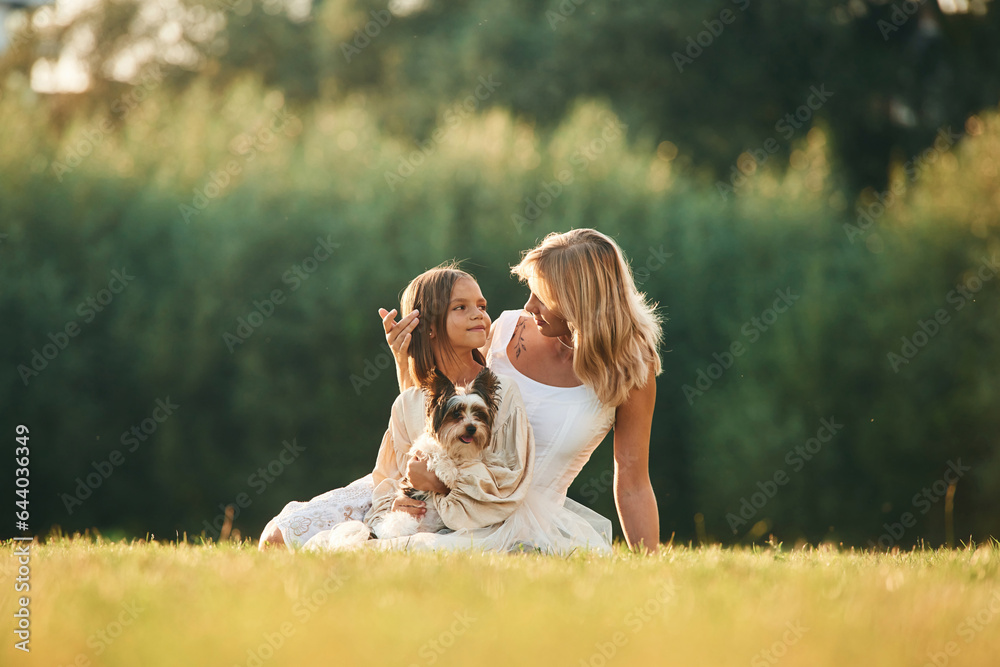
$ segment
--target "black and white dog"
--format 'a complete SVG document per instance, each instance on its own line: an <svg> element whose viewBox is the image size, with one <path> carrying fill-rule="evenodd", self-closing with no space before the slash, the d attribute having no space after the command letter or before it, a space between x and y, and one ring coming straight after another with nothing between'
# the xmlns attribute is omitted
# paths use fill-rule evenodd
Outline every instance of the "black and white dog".
<svg viewBox="0 0 1000 667"><path fill-rule="evenodd" d="M481 461L491 440L498 407L499 379L485 367L469 385L456 388L448 378L436 371L428 391L425 432L411 444L410 457L419 455L427 460L428 470L434 473L442 483L450 488L454 487L462 467L472 462ZM398 494L426 502L426 514L420 520L401 510L389 512L375 530L375 537L385 539L412 535L420 532L438 532L446 527L435 507L433 500L434 492L414 489L404 476ZM346 548L367 540L371 535L367 526L358 520L338 524L330 533L329 548Z"/></svg>

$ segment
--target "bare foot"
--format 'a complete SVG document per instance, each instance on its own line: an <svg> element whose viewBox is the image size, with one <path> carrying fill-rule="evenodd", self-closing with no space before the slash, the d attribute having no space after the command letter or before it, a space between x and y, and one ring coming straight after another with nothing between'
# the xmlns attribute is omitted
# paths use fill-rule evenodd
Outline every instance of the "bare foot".
<svg viewBox="0 0 1000 667"><path fill-rule="evenodd" d="M258 546L259 551L263 551L270 547L286 547L280 529L276 527L268 534L262 534Z"/></svg>

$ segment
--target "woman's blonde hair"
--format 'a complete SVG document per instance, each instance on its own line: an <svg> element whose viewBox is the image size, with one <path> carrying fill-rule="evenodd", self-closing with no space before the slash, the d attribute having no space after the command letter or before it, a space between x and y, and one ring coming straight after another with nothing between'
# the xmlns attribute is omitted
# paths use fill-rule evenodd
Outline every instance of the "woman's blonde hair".
<svg viewBox="0 0 1000 667"><path fill-rule="evenodd" d="M458 262L450 261L424 272L412 280L402 293L400 314L404 315L418 308L420 322L411 334L409 349L409 373L418 386L426 388L432 383L436 365L435 354L441 359L458 359L447 335L447 321L453 286L461 279L466 278L475 282L475 277L460 269ZM477 349L472 354L481 365L485 366L485 361ZM432 327L438 334L433 338L429 335Z"/></svg>
<svg viewBox="0 0 1000 667"><path fill-rule="evenodd" d="M633 389L646 385L651 367L655 377L662 369L658 351L662 339L661 318L636 287L631 270L620 248L611 238L593 229L576 229L568 232L550 234L536 247L526 252L512 272L532 288L545 305L566 321L572 333L575 351L573 369L577 376L594 390L603 403L617 407L624 403Z"/></svg>

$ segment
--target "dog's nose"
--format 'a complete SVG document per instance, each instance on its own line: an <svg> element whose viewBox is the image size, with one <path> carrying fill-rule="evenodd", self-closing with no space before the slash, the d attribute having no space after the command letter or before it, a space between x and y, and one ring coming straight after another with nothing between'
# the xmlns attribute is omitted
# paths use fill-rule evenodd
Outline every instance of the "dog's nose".
<svg viewBox="0 0 1000 667"><path fill-rule="evenodd" d="M472 425L467 425L466 430L467 435L471 436L475 434L476 430L476 426Z"/></svg>

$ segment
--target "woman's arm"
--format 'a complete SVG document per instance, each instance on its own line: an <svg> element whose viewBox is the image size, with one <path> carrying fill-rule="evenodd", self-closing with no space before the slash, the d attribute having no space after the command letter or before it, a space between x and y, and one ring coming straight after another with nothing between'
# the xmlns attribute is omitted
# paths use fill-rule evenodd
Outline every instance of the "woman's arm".
<svg viewBox="0 0 1000 667"><path fill-rule="evenodd" d="M634 389L626 402L617 408L614 432L614 454L615 464L614 493L620 521L629 547L633 549L645 549L655 553L659 544L659 526L656 499L649 479L648 456L652 417L655 404L656 390L655 376L651 368L648 381L644 387Z"/></svg>

